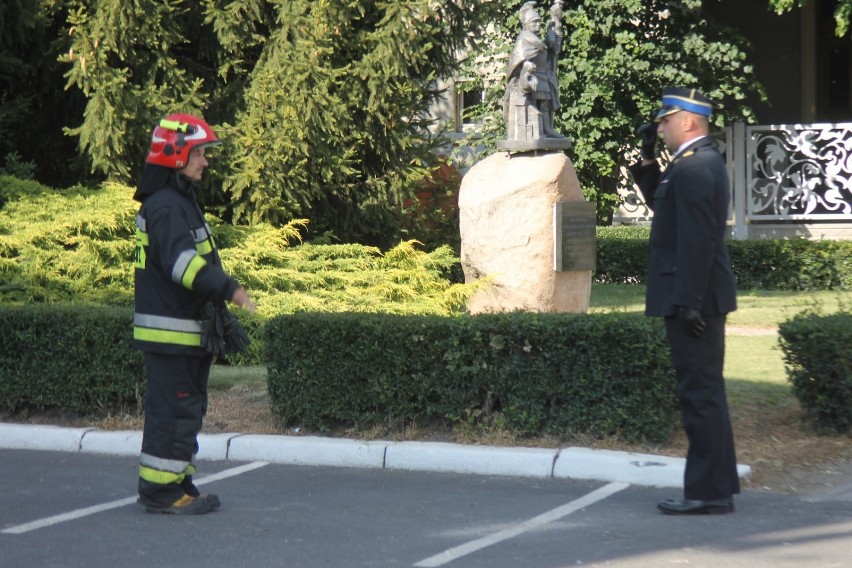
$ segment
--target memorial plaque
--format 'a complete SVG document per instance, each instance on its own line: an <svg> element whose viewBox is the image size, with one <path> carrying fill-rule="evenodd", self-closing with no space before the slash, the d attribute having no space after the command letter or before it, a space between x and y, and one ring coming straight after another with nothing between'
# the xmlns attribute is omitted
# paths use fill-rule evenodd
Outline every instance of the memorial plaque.
<svg viewBox="0 0 852 568"><path fill-rule="evenodd" d="M562 201L554 204L554 270L558 272L567 271L594 271L596 267L596 203L592 202L570 201Z"/></svg>

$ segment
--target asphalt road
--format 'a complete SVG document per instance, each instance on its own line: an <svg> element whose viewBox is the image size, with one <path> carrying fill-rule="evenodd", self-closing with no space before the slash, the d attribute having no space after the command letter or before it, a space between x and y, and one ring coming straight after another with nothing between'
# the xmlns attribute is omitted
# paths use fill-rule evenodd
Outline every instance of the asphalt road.
<svg viewBox="0 0 852 568"><path fill-rule="evenodd" d="M703 567L852 567L852 502L834 500L810 502L791 495L751 492L738 496L736 514L682 518L657 514L654 504L660 499L677 496L677 491L617 483L325 467L305 467L254 462L201 462L197 479L203 490L221 495L222 509L206 516L180 517L147 514L135 501L136 459L50 451L0 450L0 567L46 567L347 567L380 566L521 567L615 566L620 567L698 566Z"/></svg>

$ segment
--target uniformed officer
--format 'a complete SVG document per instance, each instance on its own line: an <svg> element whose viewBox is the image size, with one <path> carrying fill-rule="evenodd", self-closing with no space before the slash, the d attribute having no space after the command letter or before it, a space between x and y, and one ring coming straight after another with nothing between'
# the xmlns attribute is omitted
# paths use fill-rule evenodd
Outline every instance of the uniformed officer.
<svg viewBox="0 0 852 568"><path fill-rule="evenodd" d="M733 495L740 492L733 436L726 397L723 370L726 314L736 309L735 282L725 241L731 189L724 160L709 133L709 121L715 106L696 89L667 87L662 92L662 106L653 123L640 128L643 136L641 160L629 169L653 213L645 315L664 318L677 379L677 394L682 410L683 423L689 444L684 481L684 499L661 501L656 507L665 514L687 514L728 513L734 511ZM674 158L662 173L654 155L658 131Z"/></svg>
<svg viewBox="0 0 852 568"><path fill-rule="evenodd" d="M145 167L134 198L142 203L136 219L137 235L135 282L134 347L144 352L146 372L145 417L138 483L139 502L150 512L172 514L203 514L217 509L221 502L216 495L200 493L192 481L198 448L197 439L207 407L207 386L210 368L218 349L207 350L202 343L222 345L224 338L211 338L203 320L211 314L222 312L226 300L253 312L255 307L245 288L223 271L210 229L196 201L196 191L207 164L205 149L220 143L211 127L198 117L173 113L154 128Z"/></svg>

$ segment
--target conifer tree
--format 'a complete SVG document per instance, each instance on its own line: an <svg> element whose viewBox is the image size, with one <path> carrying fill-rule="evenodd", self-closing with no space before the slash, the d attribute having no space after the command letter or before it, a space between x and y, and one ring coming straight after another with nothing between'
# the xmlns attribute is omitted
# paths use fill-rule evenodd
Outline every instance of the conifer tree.
<svg viewBox="0 0 852 568"><path fill-rule="evenodd" d="M139 170L150 127L164 113L179 111L199 113L216 128L225 143L212 168L222 190L212 199L224 217L237 221L282 223L295 217L309 217L316 232L331 230L341 239L361 238L374 243L389 236L403 199L429 171L430 150L438 142L426 135L428 105L437 93L431 85L436 77L452 75L458 63L456 53L490 10L490 3L465 0L315 0L266 1L262 0L181 2L177 0L74 0L69 18L71 38L69 83L84 92L89 102L82 123L68 132L77 136L94 169L118 181L131 182Z"/></svg>
<svg viewBox="0 0 852 568"><path fill-rule="evenodd" d="M0 134L0 171L19 174L25 170L51 186L71 185L79 180L82 169L72 162L76 152L74 141L63 135L62 127L80 115L85 102L80 94L63 92L65 82L62 76L65 69L57 60L61 52L66 51L66 8L63 0L4 0L0 9ZM21 166L16 172L15 163Z"/></svg>
<svg viewBox="0 0 852 568"><path fill-rule="evenodd" d="M233 166L224 185L238 203L234 210L235 219L279 221L309 212L316 232L330 230L344 239L357 235L370 242L382 242L405 198L429 172L435 145L440 142L427 133L429 103L437 94L432 85L436 77L452 75L458 64L456 51L487 12L487 3L457 1L322 1L297 0L277 6L276 22L245 94L245 105L235 118L229 157Z"/></svg>
<svg viewBox="0 0 852 568"><path fill-rule="evenodd" d="M197 38L201 35L197 25L198 15L179 0L73 0L69 9L68 22L71 45L63 60L71 64L67 84L80 90L88 101L81 123L68 129L68 134L79 137L80 149L91 159L91 168L115 180L127 182L138 172L154 121L167 113L176 111L199 112L207 106L210 90L203 90L205 74L199 72L205 61L195 59Z"/></svg>

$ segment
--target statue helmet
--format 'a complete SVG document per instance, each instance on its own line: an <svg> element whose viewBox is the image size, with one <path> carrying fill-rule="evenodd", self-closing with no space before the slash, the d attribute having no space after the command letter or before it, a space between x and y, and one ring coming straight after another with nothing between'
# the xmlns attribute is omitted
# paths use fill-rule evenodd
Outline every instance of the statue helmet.
<svg viewBox="0 0 852 568"><path fill-rule="evenodd" d="M532 1L527 2L520 8L519 15L522 26L526 26L530 22L537 19L540 20L541 18L536 8L536 2Z"/></svg>

